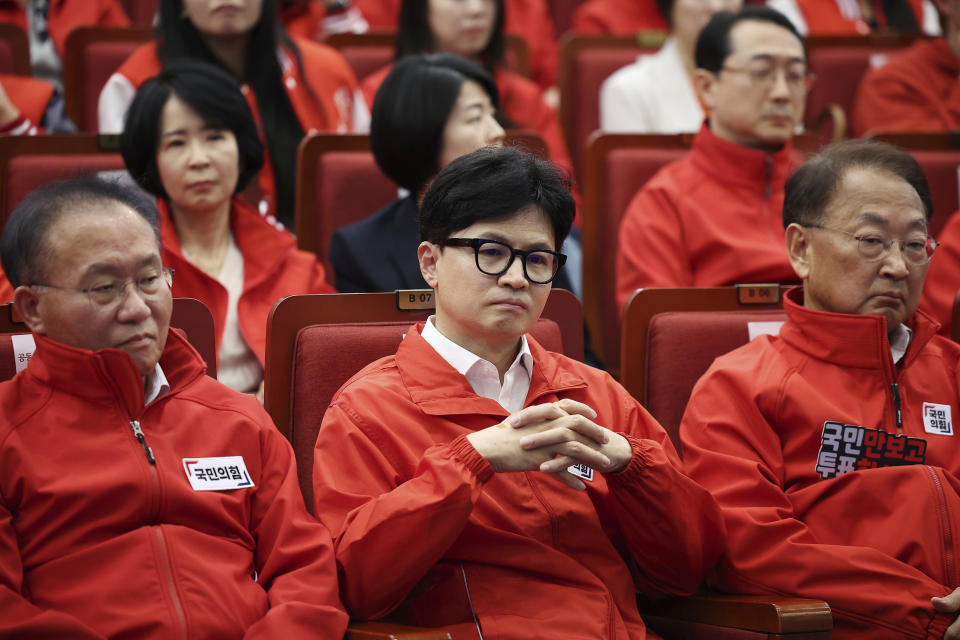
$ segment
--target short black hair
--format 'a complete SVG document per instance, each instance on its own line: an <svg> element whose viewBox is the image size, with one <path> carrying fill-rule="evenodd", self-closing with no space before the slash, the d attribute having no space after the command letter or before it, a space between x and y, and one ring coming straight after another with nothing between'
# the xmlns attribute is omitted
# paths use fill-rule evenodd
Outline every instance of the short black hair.
<svg viewBox="0 0 960 640"><path fill-rule="evenodd" d="M516 148L508 147L486 147L457 158L443 169L429 187L420 208L419 221L421 240L436 243L442 242L455 233L480 221L508 217L532 206L542 211L550 221L555 241L555 249L559 249L569 232L575 215L575 204L570 191L571 183L565 172L553 164Z"/></svg>
<svg viewBox="0 0 960 640"><path fill-rule="evenodd" d="M790 20L774 9L760 5L747 5L737 12L722 11L714 14L701 31L695 47L695 68L703 69L716 74L720 72L726 59L733 52L729 34L739 22L749 21L770 23L784 28L795 36L803 48L805 60L808 56L804 39Z"/></svg>
<svg viewBox="0 0 960 640"><path fill-rule="evenodd" d="M413 194L418 195L423 186L439 171L445 126L465 81L474 81L484 89L496 110L499 103L499 94L492 76L475 63L451 54L418 54L399 60L377 91L371 114L371 146L377 163L383 173Z"/></svg>
<svg viewBox="0 0 960 640"><path fill-rule="evenodd" d="M403 0L400 11L395 54L395 59L399 60L408 55L435 51L435 42L429 23L429 0ZM504 0L496 0L496 15L490 40L478 56L485 68L491 73L504 62L505 50L504 22L505 18Z"/></svg>
<svg viewBox="0 0 960 640"><path fill-rule="evenodd" d="M119 182L103 180L91 175L87 175L48 183L30 192L11 213L0 238L0 259L4 271L13 288L43 280L51 259L46 243L47 232L63 217L81 211L88 211L95 205L117 202L132 209L144 218L153 230L159 246L158 213L153 202L132 186L126 186Z"/></svg>
<svg viewBox="0 0 960 640"><path fill-rule="evenodd" d="M933 215L933 206L927 179L919 163L908 153L890 144L877 141L854 139L833 144L797 168L786 183L784 201L782 213L784 228L794 223L804 226L815 226L821 223L823 215L834 197L845 174L852 169L862 168L886 172L901 178L913 187L920 198L928 223Z"/></svg>
<svg viewBox="0 0 960 640"><path fill-rule="evenodd" d="M184 59L171 62L158 74L144 83L138 90L126 116L125 126L121 138L121 152L128 170L136 182L147 191L159 197L167 197L157 168L157 158L162 111L170 97L175 95L199 114L207 126L232 131L237 141L240 171L235 193L242 191L262 167L264 162L263 148L252 113L235 79L226 71L205 62Z"/></svg>

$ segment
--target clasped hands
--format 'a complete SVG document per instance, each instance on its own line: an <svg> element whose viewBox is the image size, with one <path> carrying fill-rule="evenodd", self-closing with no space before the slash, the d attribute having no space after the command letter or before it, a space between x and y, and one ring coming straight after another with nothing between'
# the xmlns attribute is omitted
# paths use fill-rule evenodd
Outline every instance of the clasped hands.
<svg viewBox="0 0 960 640"><path fill-rule="evenodd" d="M593 422L597 415L593 409L581 402L565 399L557 402L531 406L511 415L501 423L468 435L468 440L497 472L538 470L553 474L573 489L582 490L586 487L581 480L567 471L572 464L580 463L601 472L616 472L626 467L632 456L632 447L623 436Z"/></svg>

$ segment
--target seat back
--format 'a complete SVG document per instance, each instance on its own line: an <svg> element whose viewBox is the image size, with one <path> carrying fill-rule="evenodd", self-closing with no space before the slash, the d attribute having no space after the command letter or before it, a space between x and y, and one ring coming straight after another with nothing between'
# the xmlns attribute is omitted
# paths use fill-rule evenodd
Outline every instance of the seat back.
<svg viewBox="0 0 960 640"><path fill-rule="evenodd" d="M635 61L639 55L654 53L661 46L665 35L661 33L640 34L636 36L584 35L568 33L561 39L560 54L559 86L561 95L560 114L561 124L574 167L574 172L582 184L586 178L584 172L586 142L590 134L599 128L599 98L601 85L606 78L618 69Z"/></svg>
<svg viewBox="0 0 960 640"><path fill-rule="evenodd" d="M915 36L889 35L871 35L867 36L811 36L806 39L808 55L808 68L817 77L808 95L804 121L808 128L814 128L817 118L832 104L840 105L849 120L852 114L857 88L864 73L873 65L882 64L887 56L900 50L914 41Z"/></svg>
<svg viewBox="0 0 960 640"><path fill-rule="evenodd" d="M929 234L937 236L951 215L960 208L960 183L957 178L960 167L960 135L953 133L901 133L899 134L877 134L874 139L891 143L910 153L922 167L930 188L933 205L933 216L929 224Z"/></svg>
<svg viewBox="0 0 960 640"><path fill-rule="evenodd" d="M44 136L0 136L0 229L4 225L10 213L29 192L50 181L74 176L78 174L120 170L125 168L118 147L118 136L100 136L87 134L59 135Z"/></svg>
<svg viewBox="0 0 960 640"><path fill-rule="evenodd" d="M31 75L29 48L29 40L25 31L15 24L0 24L0 74L7 74L29 76Z"/></svg>
<svg viewBox="0 0 960 640"><path fill-rule="evenodd" d="M369 136L362 134L334 134L320 133L305 137L300 144L298 154L294 225L299 249L315 253L324 266L329 282L333 285L334 271L329 261L329 249L332 236L337 229L368 217L398 197L398 186L380 172L370 148ZM506 144L522 147L544 158L546 153L546 145L535 133L519 130L509 130L506 135Z"/></svg>
<svg viewBox="0 0 960 640"><path fill-rule="evenodd" d="M154 18L158 10L159 0L123 0L124 8L131 21L135 25L149 27L153 25Z"/></svg>
<svg viewBox="0 0 960 640"><path fill-rule="evenodd" d="M352 375L374 360L395 353L406 331L433 313L431 289L390 293L301 295L284 298L275 305L269 316L265 374L265 406L280 431L288 437L295 451L301 487L307 507L312 510L312 467L314 446L323 415L334 394ZM579 302L568 290L552 290L542 317L530 333L546 348L583 360L582 317ZM399 309L401 303L410 308Z"/></svg>
<svg viewBox="0 0 960 640"><path fill-rule="evenodd" d="M207 374L216 380L217 367L215 331L212 314L203 302L192 298L173 298L170 326L181 332L198 352L207 365ZM24 367L32 352L32 347L28 349L16 336L29 335L29 330L15 311L14 304L11 302L0 305L0 381L11 379L19 369Z"/></svg>
<svg viewBox="0 0 960 640"><path fill-rule="evenodd" d="M782 294L788 288L775 285L742 285L716 288L639 289L625 305L622 339L621 380L623 385L660 423L669 434L679 452L678 428L693 386L716 358L748 342L751 334L776 333L785 316L782 310Z"/></svg>
<svg viewBox="0 0 960 640"><path fill-rule="evenodd" d="M109 78L136 49L153 38L152 28L148 26L126 27L78 27L68 34L65 46L63 82L66 111L81 132L94 133L98 131L97 103L101 90Z"/></svg>
<svg viewBox="0 0 960 640"><path fill-rule="evenodd" d="M608 370L615 374L619 367L619 348L620 322L615 297L615 267L620 221L629 203L638 190L663 166L685 155L689 150L693 136L688 134L671 135L609 134L596 133L588 144L583 195L584 211L582 232L584 309L593 351Z"/></svg>
<svg viewBox="0 0 960 640"><path fill-rule="evenodd" d="M390 32L350 33L331 34L325 38L324 43L339 50L353 70L359 81L391 63L394 58L396 46L396 32ZM526 43L521 37L511 34L505 34L506 63L509 68L526 77L530 77L529 55Z"/></svg>

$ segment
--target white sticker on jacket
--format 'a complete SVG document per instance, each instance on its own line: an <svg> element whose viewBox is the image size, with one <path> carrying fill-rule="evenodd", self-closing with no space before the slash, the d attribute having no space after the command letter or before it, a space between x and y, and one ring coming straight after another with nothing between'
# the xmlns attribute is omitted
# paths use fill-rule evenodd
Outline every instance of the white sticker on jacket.
<svg viewBox="0 0 960 640"><path fill-rule="evenodd" d="M567 468L568 473L585 481L592 481L593 479L594 470L587 466L579 463L575 463Z"/></svg>
<svg viewBox="0 0 960 640"><path fill-rule="evenodd" d="M923 422L925 431L932 434L952 436L953 432L951 414L951 406L924 402L922 409Z"/></svg>
<svg viewBox="0 0 960 640"><path fill-rule="evenodd" d="M15 362L15 372L19 372L26 368L29 360L32 356L36 348L35 342L32 334L15 334L11 336L11 342L13 347Z"/></svg>
<svg viewBox="0 0 960 640"><path fill-rule="evenodd" d="M242 456L226 456L224 457L189 458L182 459L187 478L194 490L199 491L232 490L253 487L254 484L250 478Z"/></svg>

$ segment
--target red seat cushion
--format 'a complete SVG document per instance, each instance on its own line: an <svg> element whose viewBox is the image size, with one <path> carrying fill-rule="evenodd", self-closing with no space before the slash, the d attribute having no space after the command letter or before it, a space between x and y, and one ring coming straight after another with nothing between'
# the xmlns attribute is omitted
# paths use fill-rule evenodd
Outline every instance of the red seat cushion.
<svg viewBox="0 0 960 640"><path fill-rule="evenodd" d="M88 154L67 154L61 155L47 154L19 155L10 159L0 189L6 191L4 198L6 205L5 210L0 212L0 223L4 223L15 207L29 192L46 183L54 180L72 177L78 174L105 171L123 170L125 167L120 153L92 153Z"/></svg>

